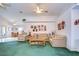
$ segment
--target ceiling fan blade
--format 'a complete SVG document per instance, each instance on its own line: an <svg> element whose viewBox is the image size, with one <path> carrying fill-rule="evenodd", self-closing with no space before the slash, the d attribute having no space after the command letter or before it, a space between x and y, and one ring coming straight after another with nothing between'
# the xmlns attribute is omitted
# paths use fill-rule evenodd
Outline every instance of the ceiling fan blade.
<svg viewBox="0 0 79 59"><path fill-rule="evenodd" d="M47 13L49 12L47 11L43 11Z"/></svg>
<svg viewBox="0 0 79 59"><path fill-rule="evenodd" d="M0 8L5 8L2 6L0 6Z"/></svg>
<svg viewBox="0 0 79 59"><path fill-rule="evenodd" d="M0 6L0 10L4 10L8 7L4 7Z"/></svg>
<svg viewBox="0 0 79 59"><path fill-rule="evenodd" d="M10 6L12 6L10 4L6 3L0 3L0 9L5 9L9 7Z"/></svg>
<svg viewBox="0 0 79 59"><path fill-rule="evenodd" d="M9 6L7 7L12 6L8 3L0 3L4 6Z"/></svg>

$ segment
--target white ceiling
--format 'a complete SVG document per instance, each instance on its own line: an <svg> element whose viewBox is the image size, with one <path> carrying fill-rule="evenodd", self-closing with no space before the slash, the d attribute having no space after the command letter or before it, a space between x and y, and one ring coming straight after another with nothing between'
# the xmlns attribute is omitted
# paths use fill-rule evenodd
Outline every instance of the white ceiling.
<svg viewBox="0 0 79 59"><path fill-rule="evenodd" d="M36 4L32 3L9 3L10 6L6 6L8 7L5 9L0 9L0 14L4 16L5 17L12 19L14 19L10 21L12 21L16 18L20 18L20 16L36 16L39 14L34 13L34 11L33 11L36 6ZM41 5L41 9L42 8L46 10L48 10L48 13L43 13L39 15L49 16L58 16L66 10L74 4L71 3L42 3ZM20 13L21 10L23 13Z"/></svg>

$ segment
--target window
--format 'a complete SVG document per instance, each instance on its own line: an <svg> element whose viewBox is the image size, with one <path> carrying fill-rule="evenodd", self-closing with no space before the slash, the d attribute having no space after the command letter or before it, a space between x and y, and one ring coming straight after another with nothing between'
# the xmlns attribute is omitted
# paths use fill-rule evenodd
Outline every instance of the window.
<svg viewBox="0 0 79 59"><path fill-rule="evenodd" d="M6 32L6 27L5 26L1 26L0 29L0 36L5 36Z"/></svg>
<svg viewBox="0 0 79 59"><path fill-rule="evenodd" d="M19 32L22 32L23 30L22 26L21 28L20 26L18 29Z"/></svg>
<svg viewBox="0 0 79 59"><path fill-rule="evenodd" d="M0 37L2 35L1 26L0 28Z"/></svg>
<svg viewBox="0 0 79 59"><path fill-rule="evenodd" d="M2 36L5 36L6 32L6 27L4 25L2 28Z"/></svg>

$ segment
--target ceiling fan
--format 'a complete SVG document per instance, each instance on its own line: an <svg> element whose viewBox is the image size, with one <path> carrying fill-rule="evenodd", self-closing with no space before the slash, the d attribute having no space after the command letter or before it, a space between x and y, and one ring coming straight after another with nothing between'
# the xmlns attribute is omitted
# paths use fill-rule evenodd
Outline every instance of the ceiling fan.
<svg viewBox="0 0 79 59"><path fill-rule="evenodd" d="M7 3L0 3L0 8L5 9L11 5Z"/></svg>
<svg viewBox="0 0 79 59"><path fill-rule="evenodd" d="M36 9L35 7L34 12L39 13L37 14L44 13L48 13L48 11L40 7L42 6L40 4L36 4Z"/></svg>

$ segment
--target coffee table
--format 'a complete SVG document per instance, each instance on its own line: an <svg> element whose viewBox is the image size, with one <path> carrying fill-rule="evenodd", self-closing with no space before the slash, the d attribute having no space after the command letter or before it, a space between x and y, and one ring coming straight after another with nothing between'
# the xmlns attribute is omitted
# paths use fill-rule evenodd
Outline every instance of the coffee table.
<svg viewBox="0 0 79 59"><path fill-rule="evenodd" d="M45 41L46 43L45 39L36 38L38 39L35 38L33 38L29 40L30 45L41 45L45 46Z"/></svg>

